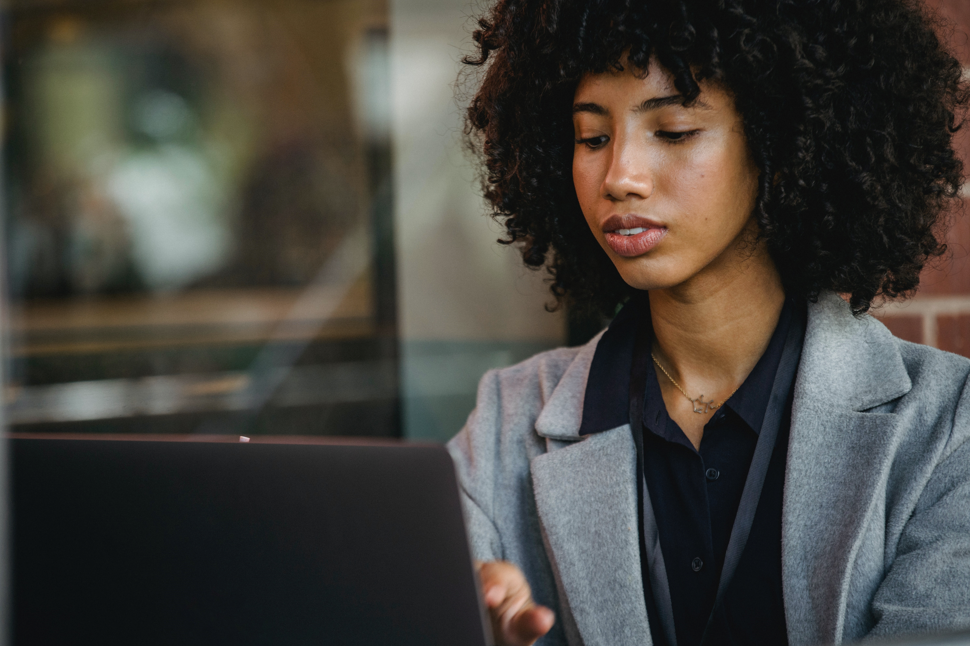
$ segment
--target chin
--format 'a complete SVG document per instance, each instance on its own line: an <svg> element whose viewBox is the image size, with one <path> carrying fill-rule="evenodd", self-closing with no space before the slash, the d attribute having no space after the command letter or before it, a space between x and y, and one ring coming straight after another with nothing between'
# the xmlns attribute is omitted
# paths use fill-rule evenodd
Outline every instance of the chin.
<svg viewBox="0 0 970 646"><path fill-rule="evenodd" d="M611 254L611 259L621 277L626 284L638 290L645 291L675 287L689 279L692 274L684 270L684 262L656 262L661 259L645 257L629 258L618 257Z"/></svg>
<svg viewBox="0 0 970 646"><path fill-rule="evenodd" d="M671 288L683 283L687 278L686 276L673 276L661 271L625 271L618 268L621 277L627 285L637 290L646 291Z"/></svg>

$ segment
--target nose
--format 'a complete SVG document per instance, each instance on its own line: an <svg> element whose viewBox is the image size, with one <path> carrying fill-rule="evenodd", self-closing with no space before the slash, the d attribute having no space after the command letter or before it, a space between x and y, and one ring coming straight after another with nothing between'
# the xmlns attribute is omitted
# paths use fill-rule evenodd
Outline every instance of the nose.
<svg viewBox="0 0 970 646"><path fill-rule="evenodd" d="M602 191L605 198L612 201L620 202L632 199L647 199L653 192L653 178L649 162L648 156L644 150L626 137L619 137L614 141L609 167L603 182Z"/></svg>

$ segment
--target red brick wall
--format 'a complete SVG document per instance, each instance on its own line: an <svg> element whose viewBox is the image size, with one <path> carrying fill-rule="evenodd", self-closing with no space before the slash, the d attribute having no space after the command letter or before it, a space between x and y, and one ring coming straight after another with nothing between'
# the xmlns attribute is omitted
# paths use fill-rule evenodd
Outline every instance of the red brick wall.
<svg viewBox="0 0 970 646"><path fill-rule="evenodd" d="M964 187L964 212L954 215L947 239L949 251L946 257L935 262L924 271L917 296L908 300L883 306L873 313L898 336L907 340L926 344L970 357L970 185ZM964 65L966 73L970 75L970 0L926 0L928 7L940 13L949 24L947 37L950 47ZM956 145L970 173L970 123L957 136Z"/></svg>

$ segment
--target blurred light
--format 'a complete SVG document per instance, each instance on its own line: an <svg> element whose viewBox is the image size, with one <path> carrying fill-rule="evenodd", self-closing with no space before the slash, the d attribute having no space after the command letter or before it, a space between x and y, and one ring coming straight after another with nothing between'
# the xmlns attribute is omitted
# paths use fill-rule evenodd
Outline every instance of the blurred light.
<svg viewBox="0 0 970 646"><path fill-rule="evenodd" d="M133 110L133 124L136 130L158 140L165 140L173 138L180 134L189 124L192 117L192 113L185 99L175 93L163 90L152 90L141 95L136 101Z"/></svg>

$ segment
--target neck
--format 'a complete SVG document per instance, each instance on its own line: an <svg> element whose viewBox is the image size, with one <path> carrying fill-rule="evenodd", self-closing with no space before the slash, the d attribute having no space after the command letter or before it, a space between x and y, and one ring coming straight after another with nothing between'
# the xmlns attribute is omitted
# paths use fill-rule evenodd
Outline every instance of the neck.
<svg viewBox="0 0 970 646"><path fill-rule="evenodd" d="M722 392L729 384L738 385L744 381L766 349L780 316L785 297L779 274L766 251L762 250L752 252L729 271L718 271L714 267L708 275L701 275L675 288L649 291L650 309L654 333L654 353L672 375L691 392Z"/></svg>

